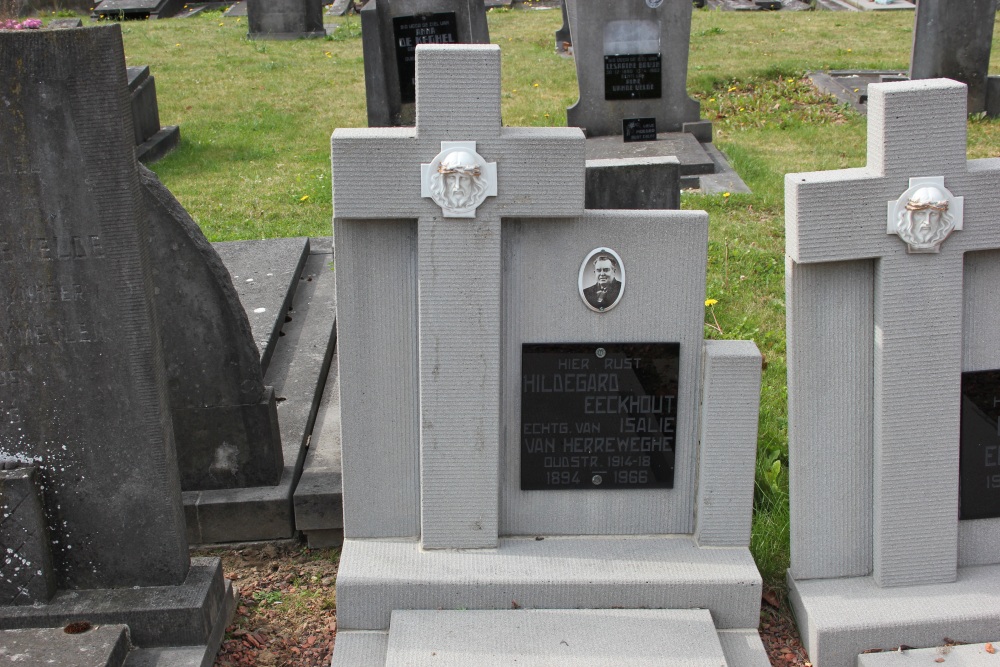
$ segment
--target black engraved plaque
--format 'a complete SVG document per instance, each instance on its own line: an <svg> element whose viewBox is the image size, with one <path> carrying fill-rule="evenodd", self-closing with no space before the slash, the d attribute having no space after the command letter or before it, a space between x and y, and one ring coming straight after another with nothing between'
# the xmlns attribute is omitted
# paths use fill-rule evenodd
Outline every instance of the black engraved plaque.
<svg viewBox="0 0 1000 667"><path fill-rule="evenodd" d="M1000 517L1000 413L1000 370L962 373L960 457L960 519L974 519Z"/></svg>
<svg viewBox="0 0 1000 667"><path fill-rule="evenodd" d="M654 116L649 118L635 118L623 119L623 141L627 143L631 142L656 141L656 120Z"/></svg>
<svg viewBox="0 0 1000 667"><path fill-rule="evenodd" d="M605 79L605 100L658 99L662 96L661 54L633 54L629 55L604 55Z"/></svg>
<svg viewBox="0 0 1000 667"><path fill-rule="evenodd" d="M403 103L415 103L415 52L417 44L453 44L459 42L456 12L443 12L393 18L393 33L395 44L401 99Z"/></svg>
<svg viewBox="0 0 1000 667"><path fill-rule="evenodd" d="M558 344L522 344L521 425L521 490L535 490L673 488L679 365L679 343Z"/></svg>

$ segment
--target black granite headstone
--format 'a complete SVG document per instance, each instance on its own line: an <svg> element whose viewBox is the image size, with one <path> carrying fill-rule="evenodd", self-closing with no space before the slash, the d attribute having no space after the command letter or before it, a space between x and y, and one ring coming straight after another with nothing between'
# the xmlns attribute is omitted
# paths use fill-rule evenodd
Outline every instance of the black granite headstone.
<svg viewBox="0 0 1000 667"><path fill-rule="evenodd" d="M480 0L369 0L361 11L368 126L375 127L414 125L415 120L414 87L413 83L416 45L423 43L449 43L488 44L490 40L484 3Z"/></svg>
<svg viewBox="0 0 1000 667"><path fill-rule="evenodd" d="M420 44L454 44L459 43L457 20L455 12L436 13L412 16L399 16L393 18L393 36L395 41L397 66L399 74L400 95L403 103L415 103L415 80L416 46Z"/></svg>
<svg viewBox="0 0 1000 667"><path fill-rule="evenodd" d="M962 387L960 453L960 519L976 519L1000 517L1000 370L962 373Z"/></svg>
<svg viewBox="0 0 1000 667"><path fill-rule="evenodd" d="M656 128L656 120L654 116L647 118L629 118L623 120L623 141L627 143L649 141L656 141L657 137Z"/></svg>
<svg viewBox="0 0 1000 667"><path fill-rule="evenodd" d="M189 559L163 368L152 303L153 285L149 267L147 222L136 167L130 105L120 27L115 25L67 30L0 33L0 247L0 301L4 315L0 330L0 414L0 451L37 465L59 589L107 588L180 584L186 579Z"/></svg>
<svg viewBox="0 0 1000 667"><path fill-rule="evenodd" d="M140 178L150 219L150 251L157 313L167 376L167 385L183 491L275 485L279 481L284 464L273 388L264 386L259 354L248 320L229 273L196 223L152 172L140 166Z"/></svg>
<svg viewBox="0 0 1000 667"><path fill-rule="evenodd" d="M613 343L605 344L522 344L521 426L521 490L618 489L673 488L679 361L679 343Z"/></svg>

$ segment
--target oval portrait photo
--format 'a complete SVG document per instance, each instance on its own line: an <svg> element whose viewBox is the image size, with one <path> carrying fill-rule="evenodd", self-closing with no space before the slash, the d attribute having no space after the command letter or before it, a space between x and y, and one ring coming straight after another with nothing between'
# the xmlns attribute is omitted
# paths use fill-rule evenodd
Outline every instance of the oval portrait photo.
<svg viewBox="0 0 1000 667"><path fill-rule="evenodd" d="M618 304L624 294L625 272L621 258L615 251L602 246L590 252L582 263L579 274L578 285L580 295L586 305L595 312L606 312Z"/></svg>

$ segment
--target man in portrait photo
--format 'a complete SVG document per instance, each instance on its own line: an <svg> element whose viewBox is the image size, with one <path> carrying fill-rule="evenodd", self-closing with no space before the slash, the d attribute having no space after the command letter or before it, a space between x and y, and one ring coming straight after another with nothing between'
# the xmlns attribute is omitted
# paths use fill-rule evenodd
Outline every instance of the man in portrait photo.
<svg viewBox="0 0 1000 667"><path fill-rule="evenodd" d="M595 284L583 290L584 298L594 309L603 310L615 304L621 292L622 284L618 279L618 269L616 261L608 254L598 254L595 258L593 263L596 280Z"/></svg>

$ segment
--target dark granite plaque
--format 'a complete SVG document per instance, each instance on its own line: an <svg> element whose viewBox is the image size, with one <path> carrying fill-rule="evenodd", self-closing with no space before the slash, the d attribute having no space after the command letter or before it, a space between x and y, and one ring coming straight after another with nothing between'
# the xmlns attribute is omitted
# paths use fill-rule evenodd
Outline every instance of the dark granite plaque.
<svg viewBox="0 0 1000 667"><path fill-rule="evenodd" d="M623 119L623 139L625 143L632 142L655 141L657 137L656 134L656 120L654 116L647 118L637 118Z"/></svg>
<svg viewBox="0 0 1000 667"><path fill-rule="evenodd" d="M662 96L661 54L633 54L629 55L604 55L605 83L605 100L658 99Z"/></svg>
<svg viewBox="0 0 1000 667"><path fill-rule="evenodd" d="M974 519L1000 517L1000 420L1000 370L962 373L962 390L960 456L960 519Z"/></svg>
<svg viewBox="0 0 1000 667"><path fill-rule="evenodd" d="M521 490L673 488L679 359L679 343L559 344L522 344L521 429Z"/></svg>
<svg viewBox="0 0 1000 667"><path fill-rule="evenodd" d="M393 18L393 32L395 43L401 98L402 103L415 103L415 47L420 44L453 44L459 42L457 21L455 11Z"/></svg>

